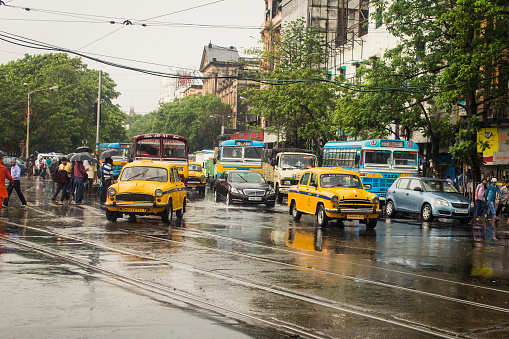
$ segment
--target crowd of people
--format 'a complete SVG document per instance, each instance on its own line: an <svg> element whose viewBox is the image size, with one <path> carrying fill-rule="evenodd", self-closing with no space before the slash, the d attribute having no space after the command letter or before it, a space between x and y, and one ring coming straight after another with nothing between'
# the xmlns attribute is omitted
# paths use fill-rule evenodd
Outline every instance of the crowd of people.
<svg viewBox="0 0 509 339"><path fill-rule="evenodd" d="M98 185L101 202L105 202L107 188L113 183L113 162L111 158L106 158L101 167L95 163L87 160L79 161L71 161L65 157L59 158L55 157L41 160L41 162L38 166L34 166L34 160L32 159L30 168L28 173L39 177L45 179L49 176L55 185L51 201L56 204L70 204L73 200L76 205L82 205L85 192L90 192L95 183ZM0 199L2 200L0 204L0 211L3 207L8 207L9 199L15 190L21 202L22 206L26 206L27 202L21 190L21 170L17 163L13 161L9 170L3 163L4 154L0 153ZM10 183L7 188L4 181L9 179Z"/></svg>
<svg viewBox="0 0 509 339"><path fill-rule="evenodd" d="M508 216L509 214L509 181L500 189L497 183L497 179L495 178L487 179L489 178L484 178L477 186L475 190L475 218L478 222L483 215L486 218L491 217L495 220L503 213ZM509 223L509 215L506 222Z"/></svg>

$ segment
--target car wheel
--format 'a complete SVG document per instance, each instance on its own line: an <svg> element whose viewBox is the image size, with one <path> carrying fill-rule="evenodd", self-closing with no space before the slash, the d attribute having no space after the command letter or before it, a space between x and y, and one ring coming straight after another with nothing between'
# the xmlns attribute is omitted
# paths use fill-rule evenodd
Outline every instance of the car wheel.
<svg viewBox="0 0 509 339"><path fill-rule="evenodd" d="M134 213L130 213L128 216L129 223L130 222L135 223L136 221L136 215Z"/></svg>
<svg viewBox="0 0 509 339"><path fill-rule="evenodd" d="M220 201L219 195L217 191L217 188L214 192L214 200L216 203Z"/></svg>
<svg viewBox="0 0 509 339"><path fill-rule="evenodd" d="M232 202L231 197L229 192L228 191L226 198L226 205L229 206L233 203Z"/></svg>
<svg viewBox="0 0 509 339"><path fill-rule="evenodd" d="M116 222L117 218L118 218L118 214L116 212L112 212L108 210L106 210L106 217L108 221L112 222Z"/></svg>
<svg viewBox="0 0 509 339"><path fill-rule="evenodd" d="M426 203L422 208L421 213L421 217L423 221L428 222L432 221L433 217L432 213L432 209L430 205Z"/></svg>
<svg viewBox="0 0 509 339"><path fill-rule="evenodd" d="M366 225L367 229L374 229L376 227L378 219L367 219L366 221Z"/></svg>
<svg viewBox="0 0 509 339"><path fill-rule="evenodd" d="M276 191L277 203L282 204L283 202L283 198L284 198L283 194L280 194L279 189L279 185L276 185Z"/></svg>
<svg viewBox="0 0 509 339"><path fill-rule="evenodd" d="M290 207L290 213L294 221L299 221L302 215L302 213L297 210L295 201L292 201Z"/></svg>
<svg viewBox="0 0 509 339"><path fill-rule="evenodd" d="M394 204L392 200L388 200L386 206L386 213L387 217L392 218L390 217L395 217L396 213Z"/></svg>
<svg viewBox="0 0 509 339"><path fill-rule="evenodd" d="M329 219L327 215L326 214L324 206L321 204L317 207L316 218L318 226L322 227L326 227L328 224Z"/></svg>
<svg viewBox="0 0 509 339"><path fill-rule="evenodd" d="M275 201L273 202L267 202L266 205L268 208L274 208L275 206Z"/></svg>
<svg viewBox="0 0 509 339"><path fill-rule="evenodd" d="M169 206L166 211L164 211L161 217L162 217L162 221L165 223L171 223L172 218L173 216L172 203L170 200L169 205Z"/></svg>
<svg viewBox="0 0 509 339"><path fill-rule="evenodd" d="M176 221L175 223L177 227L180 227L182 224L183 215L182 208L181 210L177 210L176 213Z"/></svg>

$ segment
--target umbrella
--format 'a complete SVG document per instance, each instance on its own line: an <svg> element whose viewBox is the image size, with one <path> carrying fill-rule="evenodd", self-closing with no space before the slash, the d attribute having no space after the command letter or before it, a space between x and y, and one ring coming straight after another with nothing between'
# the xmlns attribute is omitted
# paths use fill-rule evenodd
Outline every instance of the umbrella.
<svg viewBox="0 0 509 339"><path fill-rule="evenodd" d="M93 159L93 158L89 153L83 152L82 153L78 153L74 155L69 159L72 161L85 161L83 160L92 161Z"/></svg>
<svg viewBox="0 0 509 339"><path fill-rule="evenodd" d="M86 146L84 146L76 148L75 152L78 153L90 153L92 152L92 148L91 150L90 148Z"/></svg>
<svg viewBox="0 0 509 339"><path fill-rule="evenodd" d="M65 156L69 161L71 157L72 158L76 153L69 153L69 154Z"/></svg>
<svg viewBox="0 0 509 339"><path fill-rule="evenodd" d="M115 156L119 156L119 150L113 149L114 150L110 150L104 151L101 155L101 159L111 158L111 157Z"/></svg>

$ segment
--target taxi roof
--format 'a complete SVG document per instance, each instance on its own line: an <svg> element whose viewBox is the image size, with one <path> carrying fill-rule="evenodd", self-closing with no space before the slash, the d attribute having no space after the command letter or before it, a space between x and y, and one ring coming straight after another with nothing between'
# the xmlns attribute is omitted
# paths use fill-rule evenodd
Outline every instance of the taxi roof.
<svg viewBox="0 0 509 339"><path fill-rule="evenodd" d="M145 160L136 160L134 161L129 163L124 166L125 167L142 167L140 166L147 167L151 167L168 168L177 167L180 165L170 163L165 161Z"/></svg>
<svg viewBox="0 0 509 339"><path fill-rule="evenodd" d="M349 174L359 176L359 173L357 172L341 168L342 167L317 167L315 168L308 169L303 172L303 173L310 172L318 175L335 173L342 174Z"/></svg>

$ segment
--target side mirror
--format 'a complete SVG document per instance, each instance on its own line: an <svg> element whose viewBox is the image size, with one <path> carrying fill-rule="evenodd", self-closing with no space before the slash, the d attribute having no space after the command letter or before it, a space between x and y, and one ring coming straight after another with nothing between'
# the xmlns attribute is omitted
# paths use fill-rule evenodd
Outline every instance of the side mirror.
<svg viewBox="0 0 509 339"><path fill-rule="evenodd" d="M415 186L414 191L422 192L422 188L420 187L416 187Z"/></svg>
<svg viewBox="0 0 509 339"><path fill-rule="evenodd" d="M367 184L363 185L365 190L371 190L372 188L371 184Z"/></svg>

